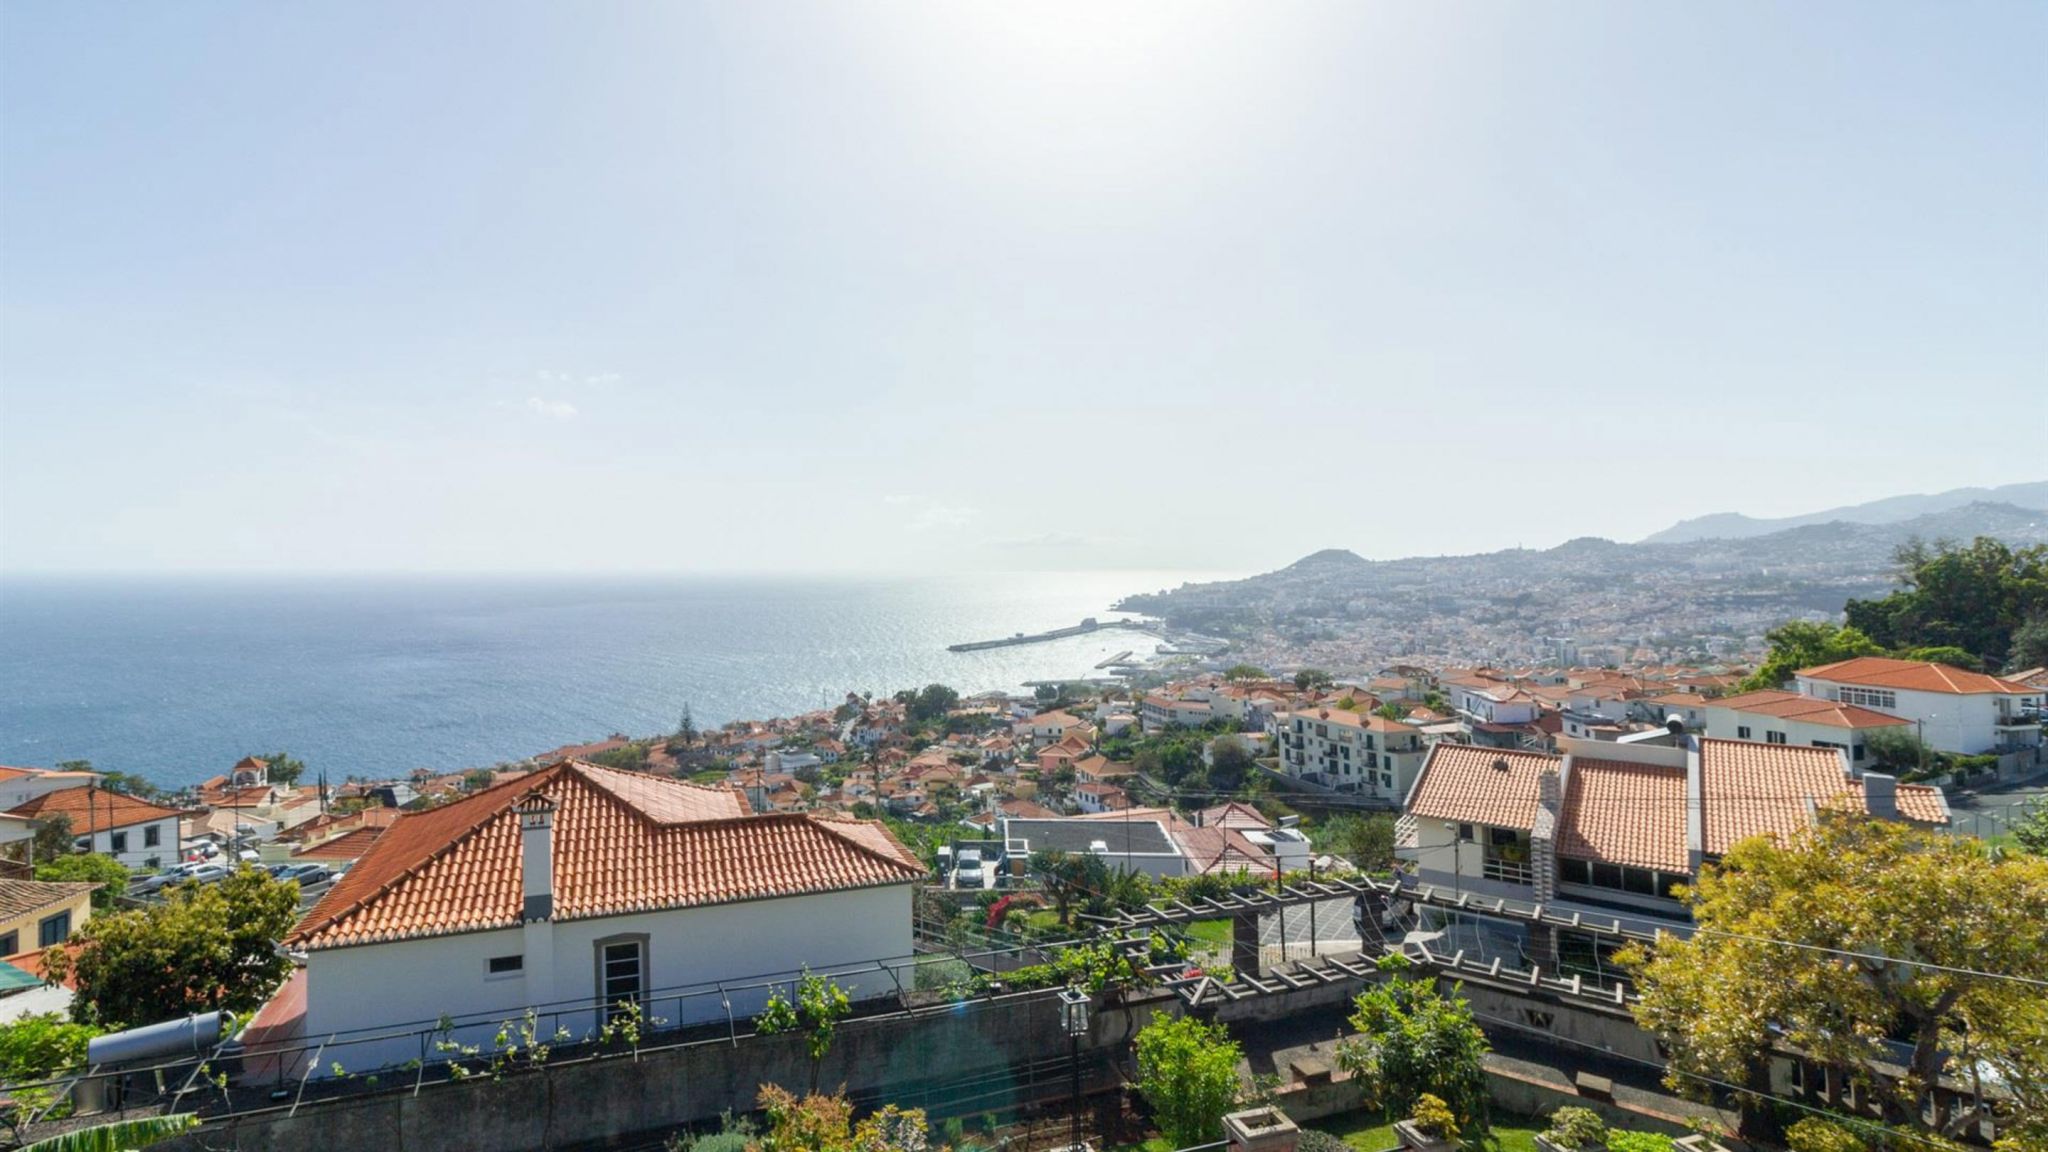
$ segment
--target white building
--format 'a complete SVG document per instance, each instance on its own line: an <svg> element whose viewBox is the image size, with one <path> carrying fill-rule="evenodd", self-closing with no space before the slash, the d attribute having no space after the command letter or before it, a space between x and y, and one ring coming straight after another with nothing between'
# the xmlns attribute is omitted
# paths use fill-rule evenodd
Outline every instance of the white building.
<svg viewBox="0 0 2048 1152"><path fill-rule="evenodd" d="M1140 713L1143 729L1147 732L1158 732L1170 727L1200 727L1210 722L1214 715L1210 702L1206 699L1183 698L1153 693L1145 696L1141 702Z"/></svg>
<svg viewBox="0 0 2048 1152"><path fill-rule="evenodd" d="M615 1004L630 1001L672 1026L757 1013L767 1001L765 989L740 987L716 993L716 983L749 984L768 974L863 969L836 979L855 999L893 992L895 983L873 963L911 953L911 888L928 870L878 824L806 813L751 816L738 792L569 761L438 808L401 817L287 936L286 947L305 953L305 968L258 1019L266 1035L341 1036L327 1053L350 1073L421 1057L417 1036L350 1045L349 1038L429 1027L446 1015L466 1043L487 1042L498 1023L534 1005L547 1032L559 1026L578 1039L596 1032Z"/></svg>
<svg viewBox="0 0 2048 1152"><path fill-rule="evenodd" d="M1868 761L1867 736L1879 730L1909 728L1912 722L1901 717L1820 697L1776 690L1762 690L1705 702L1705 734L1711 738L1833 748L1845 751L1852 765L1860 768Z"/></svg>
<svg viewBox="0 0 2048 1152"><path fill-rule="evenodd" d="M1454 708L1472 721L1493 724L1526 724L1534 721L1541 709L1541 702L1534 696L1520 688L1506 682L1470 683L1449 683Z"/></svg>
<svg viewBox="0 0 2048 1152"><path fill-rule="evenodd" d="M101 774L88 771L58 771L35 768L0 766L0 810L12 810L49 793L69 788L85 787L98 784L102 778Z"/></svg>
<svg viewBox="0 0 2048 1152"><path fill-rule="evenodd" d="M1796 672L1798 693L1901 717L1914 723L1921 739L1934 749L1963 755L2040 749L2044 690L1942 664L1904 661L1880 657L1861 657Z"/></svg>
<svg viewBox="0 0 2048 1152"><path fill-rule="evenodd" d="M11 814L41 823L63 818L81 850L113 856L132 870L153 869L177 863L180 852L180 821L182 812L104 788L87 786L63 788L47 792L11 809Z"/></svg>
<svg viewBox="0 0 2048 1152"><path fill-rule="evenodd" d="M1279 714L1277 722L1281 770L1286 774L1329 787L1378 797L1396 804L1412 784L1427 752L1420 728L1376 715L1322 707L1314 711Z"/></svg>

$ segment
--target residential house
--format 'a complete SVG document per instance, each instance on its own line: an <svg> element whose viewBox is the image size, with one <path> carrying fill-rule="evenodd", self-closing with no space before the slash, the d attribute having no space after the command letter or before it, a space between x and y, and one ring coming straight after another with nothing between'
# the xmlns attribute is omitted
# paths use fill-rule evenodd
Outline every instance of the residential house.
<svg viewBox="0 0 2048 1152"><path fill-rule="evenodd" d="M81 850L110 855L132 869L153 869L175 863L179 857L180 820L185 813L104 788L89 786L65 788L45 793L11 809L12 814L41 822L64 816Z"/></svg>
<svg viewBox="0 0 2048 1152"><path fill-rule="evenodd" d="M799 971L866 970L837 978L856 1000L893 991L894 981L878 977L872 962L911 953L911 889L928 871L880 825L817 814L752 815L738 792L569 761L436 808L406 815L383 834L286 937L285 945L305 956L305 967L258 1019L267 1036L370 1036L451 1021L453 1041L477 1042L529 1005L543 1006L543 1027L586 1037L622 1002L635 1002L675 1026L761 1011L767 993L757 987L683 998L669 993ZM418 1058L419 1040L403 1035L370 1044L335 1044L329 1054L354 1073Z"/></svg>
<svg viewBox="0 0 2048 1152"><path fill-rule="evenodd" d="M1414 863L1416 882L1478 895L1542 903L1560 912L1615 917L1651 929L1685 930L1690 918L1672 892L1741 839L1762 833L1790 834L1810 825L1820 811L1843 810L1931 826L1948 824L1949 811L1940 790L1854 769L1841 749L1678 736L1674 746L1565 740L1562 756L1439 743L1407 798L1397 834L1398 854ZM1517 926L1483 917L1476 922L1452 918L1446 929L1474 928L1485 940L1459 938L1460 946L1519 947L1529 943Z"/></svg>
<svg viewBox="0 0 2048 1152"><path fill-rule="evenodd" d="M1913 722L1921 739L1936 750L1961 754L2025 752L2038 761L2042 740L2044 690L2027 684L1935 663L1904 661L1881 657L1860 657L1849 660L1801 670L1794 675L1799 693L1898 716Z"/></svg>
<svg viewBox="0 0 2048 1152"><path fill-rule="evenodd" d="M1104 783L1080 783L1073 788L1074 800L1082 813L1094 813L1117 812L1131 807L1132 803L1128 794L1116 785Z"/></svg>
<svg viewBox="0 0 2048 1152"><path fill-rule="evenodd" d="M59 790L97 785L103 776L96 772L72 770L59 771L37 768L0 766L0 809L11 811L37 798Z"/></svg>
<svg viewBox="0 0 2048 1152"><path fill-rule="evenodd" d="M25 951L44 949L62 943L91 917L91 893L101 885L87 882L49 882L0 878L0 956L12 956Z"/></svg>
<svg viewBox="0 0 2048 1152"><path fill-rule="evenodd" d="M1210 700L1171 696L1159 693L1149 693L1142 699L1139 712L1142 727L1145 732L1156 733L1172 727L1199 727L1208 723L1214 716Z"/></svg>
<svg viewBox="0 0 2048 1152"><path fill-rule="evenodd" d="M1902 717L1821 697L1778 690L1762 690L1706 701L1704 734L1714 738L1758 741L1768 743L1834 748L1846 751L1853 766L1861 767L1868 761L1867 738L1872 732L1910 728L1912 722Z"/></svg>

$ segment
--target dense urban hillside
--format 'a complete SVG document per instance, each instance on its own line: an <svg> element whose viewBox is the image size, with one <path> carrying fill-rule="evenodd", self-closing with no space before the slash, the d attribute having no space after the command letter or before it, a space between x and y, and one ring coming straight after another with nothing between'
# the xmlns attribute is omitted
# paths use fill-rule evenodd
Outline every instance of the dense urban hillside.
<svg viewBox="0 0 2048 1152"><path fill-rule="evenodd" d="M1714 658L1757 649L1764 630L1788 618L1837 618L1848 598L1880 596L1891 587L1894 549L1906 541L1994 536L2015 544L2048 543L2048 513L2007 504L1980 502L1886 524L1836 522L1804 526L1744 539L1629 544L1583 537L1546 550L1515 549L1476 555L1369 561L1343 549L1319 551L1281 570L1237 581L1186 585L1176 590L1130 596L1117 607L1158 616L1175 626L1232 638L1240 655L1255 661L1347 668L1375 666L1405 657L1501 661L1554 659L1568 646L1586 661Z"/></svg>

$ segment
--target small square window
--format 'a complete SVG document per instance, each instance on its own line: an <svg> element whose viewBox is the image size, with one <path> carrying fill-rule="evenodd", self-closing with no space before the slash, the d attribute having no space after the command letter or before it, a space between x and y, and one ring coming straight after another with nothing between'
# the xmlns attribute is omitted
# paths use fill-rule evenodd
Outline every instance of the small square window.
<svg viewBox="0 0 2048 1152"><path fill-rule="evenodd" d="M523 955L507 955L492 957L487 961L487 971L489 975L507 975L523 972Z"/></svg>
<svg viewBox="0 0 2048 1152"><path fill-rule="evenodd" d="M115 854L125 853L128 849L128 834L124 831L117 831L110 834L111 852Z"/></svg>
<svg viewBox="0 0 2048 1152"><path fill-rule="evenodd" d="M157 824L152 824L145 827L143 840L145 848L152 848L160 846L161 840L161 826Z"/></svg>

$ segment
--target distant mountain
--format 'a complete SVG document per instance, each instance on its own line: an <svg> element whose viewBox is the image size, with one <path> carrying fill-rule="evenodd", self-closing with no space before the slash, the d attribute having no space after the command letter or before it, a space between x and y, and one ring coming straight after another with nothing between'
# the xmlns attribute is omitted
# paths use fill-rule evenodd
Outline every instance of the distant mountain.
<svg viewBox="0 0 2048 1152"><path fill-rule="evenodd" d="M1514 549L1482 554L1371 561L1339 548L1316 552L1284 568L1241 580L1184 585L1172 591L1128 597L1117 606L1234 642L1233 656L1276 666L1305 663L1332 669L1370 669L1398 659L1510 662L1546 659L1567 646L1619 656L1647 650L1668 658L1707 659L1753 647L1763 632L1788 619L1838 619L1848 598L1882 597L1892 587L1894 550L1908 539L1967 541L1982 534L2019 546L2048 542L2048 511L2002 502L1971 502L1884 524L1836 519L1733 539L1629 544L1582 536L1546 550Z"/></svg>
<svg viewBox="0 0 2048 1152"><path fill-rule="evenodd" d="M2048 481L2006 485L1994 488L1962 488L1934 494L1899 496L1797 516L1780 518L1755 518L1737 513L1718 513L1686 520L1645 538L1642 543L1682 543L1711 539L1747 539L1807 525L1840 522L1863 524L1892 524L1977 503L2000 503L2032 510L2048 510Z"/></svg>

